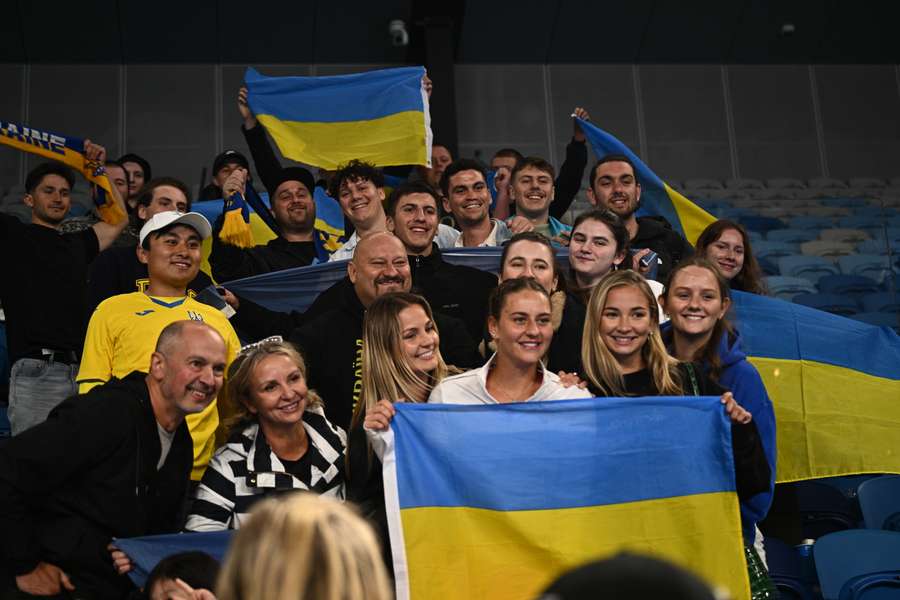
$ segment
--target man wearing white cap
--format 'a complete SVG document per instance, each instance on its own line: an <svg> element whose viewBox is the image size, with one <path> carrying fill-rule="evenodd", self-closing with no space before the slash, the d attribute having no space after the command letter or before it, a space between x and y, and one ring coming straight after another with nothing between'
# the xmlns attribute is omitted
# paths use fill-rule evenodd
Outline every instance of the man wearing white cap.
<svg viewBox="0 0 900 600"><path fill-rule="evenodd" d="M82 394L114 377L121 378L133 371L146 369L160 331L172 322L187 319L204 322L218 331L226 342L228 363L234 358L240 346L237 336L227 318L217 308L198 302L186 294L186 287L196 276L200 266L202 241L211 235L211 226L202 214L191 212L164 211L149 218L140 231L138 257L148 268L149 283L145 291L116 295L102 302L93 313L88 328L81 365L76 381ZM199 480L214 449L214 436L219 423L218 404L214 401L200 413L188 416L187 421L194 444L194 465L191 478Z"/></svg>

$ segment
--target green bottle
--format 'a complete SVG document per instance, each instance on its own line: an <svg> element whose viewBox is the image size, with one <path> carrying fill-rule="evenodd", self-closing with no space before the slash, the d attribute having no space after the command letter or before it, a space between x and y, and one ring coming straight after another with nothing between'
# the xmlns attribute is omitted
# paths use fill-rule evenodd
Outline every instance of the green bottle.
<svg viewBox="0 0 900 600"><path fill-rule="evenodd" d="M747 564L751 595L751 600L775 600L780 597L773 582L770 577L766 568L753 546L745 546L745 558Z"/></svg>

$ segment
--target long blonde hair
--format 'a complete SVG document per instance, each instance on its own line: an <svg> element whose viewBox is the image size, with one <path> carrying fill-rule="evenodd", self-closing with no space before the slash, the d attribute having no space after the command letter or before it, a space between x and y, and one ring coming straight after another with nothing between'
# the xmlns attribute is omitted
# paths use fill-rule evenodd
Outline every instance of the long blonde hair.
<svg viewBox="0 0 900 600"><path fill-rule="evenodd" d="M441 356L439 345L435 350L437 358L437 368L424 379L411 368L401 346L402 335L399 322L399 315L402 310L415 306L421 307L431 322L435 320L428 302L420 296L405 292L396 292L383 295L375 299L366 312L363 329L362 372L362 387L360 399L354 410L351 428L364 419L365 414L380 400L388 400L393 403L401 400L415 402L418 397L427 397L431 390L447 376L450 370Z"/></svg>
<svg viewBox="0 0 900 600"><path fill-rule="evenodd" d="M619 363L606 346L599 332L602 315L610 291L619 287L630 286L638 289L646 299L648 304L648 312L651 323L650 335L641 350L641 354L660 395L683 395L682 381L677 370L678 361L670 357L660 337L658 307L657 301L645 279L641 275L630 270L625 270L611 273L601 280L591 293L587 309L582 341L582 361L587 378L598 389L611 396L627 396Z"/></svg>
<svg viewBox="0 0 900 600"><path fill-rule="evenodd" d="M252 404L253 375L257 366L266 358L275 355L282 355L287 357L297 366L305 380L308 380L306 364L301 355L291 343L283 341L280 337L273 337L245 347L229 365L226 382L219 395L219 402L229 409L231 415L225 424L229 431L237 430L257 421L257 416L248 409ZM309 407L322 406L322 400L313 390L309 390L307 397Z"/></svg>
<svg viewBox="0 0 900 600"><path fill-rule="evenodd" d="M220 600L390 600L392 596L389 583L375 534L369 525L348 506L335 500L308 493L299 493L263 500L254 507L247 522L236 532L217 583L216 594Z"/></svg>

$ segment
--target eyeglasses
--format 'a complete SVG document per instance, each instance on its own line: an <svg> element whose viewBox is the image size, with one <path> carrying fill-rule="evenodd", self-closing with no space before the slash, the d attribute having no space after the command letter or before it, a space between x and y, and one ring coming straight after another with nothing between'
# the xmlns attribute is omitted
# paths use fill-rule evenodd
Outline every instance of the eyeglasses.
<svg viewBox="0 0 900 600"><path fill-rule="evenodd" d="M282 336L278 335L273 336L242 346L238 352L238 356L246 355L263 346L272 343L280 343L284 341Z"/></svg>

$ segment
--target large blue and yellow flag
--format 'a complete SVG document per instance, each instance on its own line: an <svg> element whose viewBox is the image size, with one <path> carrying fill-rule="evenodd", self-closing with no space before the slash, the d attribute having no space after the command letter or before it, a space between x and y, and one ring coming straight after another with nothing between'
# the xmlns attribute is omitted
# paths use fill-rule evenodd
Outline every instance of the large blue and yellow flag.
<svg viewBox="0 0 900 600"><path fill-rule="evenodd" d="M778 433L777 481L782 482L843 475L871 473L900 473L900 337L888 328L877 327L789 302L741 292L734 292L734 318L743 338L745 353L760 373L775 410Z"/></svg>
<svg viewBox="0 0 900 600"><path fill-rule="evenodd" d="M95 204L102 219L107 223L116 224L126 218L125 209L114 198L111 184L105 174L104 165L97 161L90 160L84 155L84 139L66 136L7 121L0 121L0 143L20 150L64 163L85 177L95 188Z"/></svg>
<svg viewBox="0 0 900 600"><path fill-rule="evenodd" d="M727 588L735 599L749 598L731 446L730 425L718 397L595 399L486 406L399 404L390 431L383 434L387 449L383 461L386 503L398 599L532 599L554 578L568 568L626 550L660 556L689 569L715 585Z"/></svg>
<svg viewBox="0 0 900 600"><path fill-rule="evenodd" d="M248 103L253 113L272 136L284 156L303 163L329 169L356 159L380 166L405 165L430 165L432 137L428 99L421 82L426 72L422 67L402 67L347 75L320 77L267 77L248 67L244 78L248 89Z"/></svg>
<svg viewBox="0 0 900 600"><path fill-rule="evenodd" d="M609 154L626 155L635 166L637 179L641 186L641 208L645 214L662 216L693 245L702 231L717 219L708 213L664 182L635 154L621 141L587 121L577 119L598 160Z"/></svg>

